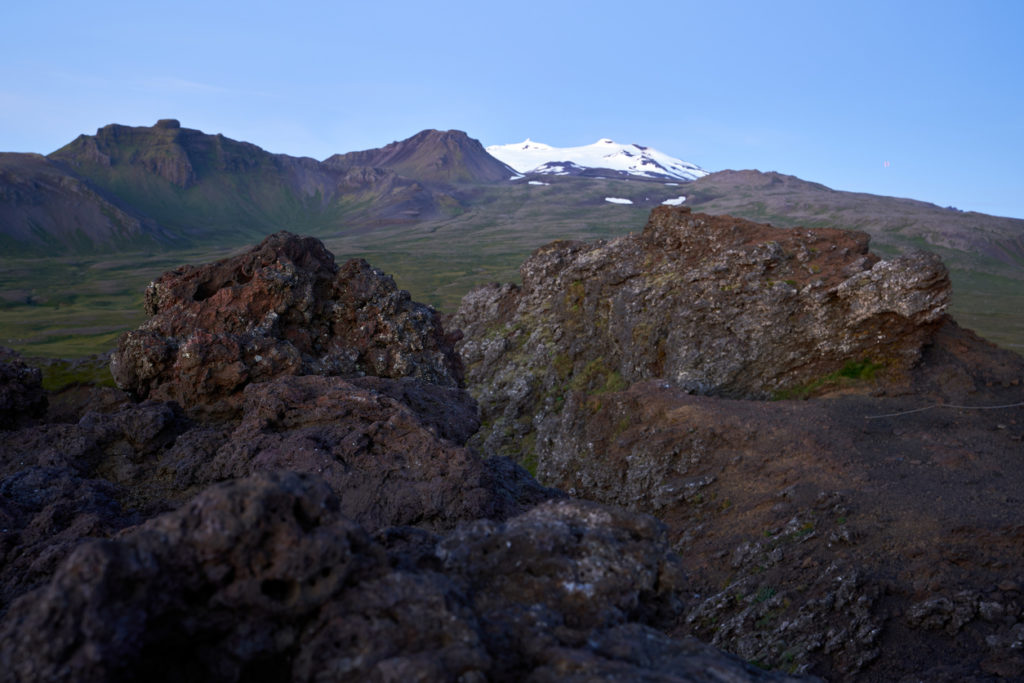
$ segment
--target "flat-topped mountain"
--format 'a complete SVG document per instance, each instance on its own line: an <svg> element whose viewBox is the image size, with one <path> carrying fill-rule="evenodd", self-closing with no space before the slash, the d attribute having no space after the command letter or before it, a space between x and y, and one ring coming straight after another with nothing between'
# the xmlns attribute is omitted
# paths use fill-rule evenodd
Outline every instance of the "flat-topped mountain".
<svg viewBox="0 0 1024 683"><path fill-rule="evenodd" d="M506 179L515 173L486 153L480 143L457 131L428 131L381 149L336 156L325 162L269 152L253 144L182 127L178 121L168 118L151 127L105 126L92 135L83 135L48 156L0 153L0 240L7 256L69 254L139 249L165 249L214 243L239 245L283 227L319 234L354 227L437 218L460 203L449 192L460 183L488 183Z"/></svg>

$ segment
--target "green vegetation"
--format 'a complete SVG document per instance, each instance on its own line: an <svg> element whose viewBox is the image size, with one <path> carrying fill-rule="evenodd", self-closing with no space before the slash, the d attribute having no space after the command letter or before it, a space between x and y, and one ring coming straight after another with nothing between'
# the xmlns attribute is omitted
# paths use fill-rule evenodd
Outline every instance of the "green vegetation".
<svg viewBox="0 0 1024 683"><path fill-rule="evenodd" d="M11 347L29 356L53 358L80 358L112 350L119 335L124 331L138 326L144 320L143 299L146 285L162 273L186 262L200 263L225 257L230 252L226 248L168 254L137 253L89 258L7 259L0 263L0 345Z"/></svg>
<svg viewBox="0 0 1024 683"><path fill-rule="evenodd" d="M856 382L873 381L879 371L885 368L885 363L877 362L867 358L858 361L850 360L840 369L836 371L815 379L805 384L777 391L772 395L773 400L783 400L806 399L823 389L837 387L849 382Z"/></svg>
<svg viewBox="0 0 1024 683"><path fill-rule="evenodd" d="M579 372L574 375L569 384L569 388L574 391L583 391L595 395L624 390L629 385L617 371L611 370L606 366L603 357L591 361Z"/></svg>
<svg viewBox="0 0 1024 683"><path fill-rule="evenodd" d="M366 224L363 220L382 199L380 195L350 195L330 203L318 191L305 196L281 183L275 164L246 147L223 141L241 169L214 173L220 162L213 148L189 157L201 182L184 189L156 175L131 175L125 166L90 168L100 186L197 246L162 252L127 241L138 251L87 256L23 258L0 257L0 342L33 356L72 357L110 350L117 335L142 321L142 293L147 282L180 263L206 263L281 229L320 237L340 262L358 256L388 273L417 300L451 313L468 290L485 282L518 282L518 268L535 248L556 239L611 239L641 229L651 208L678 191L655 182L644 184L650 201L627 206L609 205L604 196L637 196L637 182L607 179L552 178L546 187L508 184L469 186L439 198L439 217L425 221ZM949 265L955 291L950 313L962 324L1005 347L1024 352L1024 284L1011 252L995 254L940 246L952 228L940 223L926 236L921 226L938 208L914 208L919 214L887 214L900 200L834 193L811 183L791 179L769 194L741 186L717 190L711 180L689 186L687 195L695 210L730 213L786 226L804 225L867 229L873 233L872 250L888 256L922 246L938 252ZM573 283L566 293L568 307L582 306L583 283ZM17 243L0 240L2 254L16 253ZM128 140L120 153L127 156L142 148ZM84 233L77 238L83 247L97 248ZM998 237L1001 223L989 230Z"/></svg>
<svg viewBox="0 0 1024 683"><path fill-rule="evenodd" d="M89 385L113 387L117 386L109 370L109 363L105 358L93 357L76 361L69 361L61 359L30 359L29 363L40 368L42 372L42 387L49 391L58 391L69 386L80 385Z"/></svg>

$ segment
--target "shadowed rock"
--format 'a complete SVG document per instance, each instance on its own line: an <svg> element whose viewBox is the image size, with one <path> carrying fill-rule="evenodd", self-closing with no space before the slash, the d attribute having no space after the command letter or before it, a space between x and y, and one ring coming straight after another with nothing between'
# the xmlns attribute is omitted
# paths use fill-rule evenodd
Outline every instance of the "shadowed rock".
<svg viewBox="0 0 1024 683"><path fill-rule="evenodd" d="M0 624L0 663L8 681L142 680L488 680L555 679L562 673L601 678L613 676L651 680L786 680L690 641L673 641L651 627L678 613L682 576L677 559L667 552L664 528L651 518L578 501L547 504L504 524L476 523L441 537L421 531L418 542L398 528L377 542L341 514L339 501L319 477L292 473L255 476L208 489L180 509L154 519L111 540L86 542L63 561L50 583L17 601Z"/></svg>
<svg viewBox="0 0 1024 683"><path fill-rule="evenodd" d="M43 415L47 407L47 399L41 385L41 373L39 369L27 366L17 353L4 347L0 347L0 430L9 429Z"/></svg>

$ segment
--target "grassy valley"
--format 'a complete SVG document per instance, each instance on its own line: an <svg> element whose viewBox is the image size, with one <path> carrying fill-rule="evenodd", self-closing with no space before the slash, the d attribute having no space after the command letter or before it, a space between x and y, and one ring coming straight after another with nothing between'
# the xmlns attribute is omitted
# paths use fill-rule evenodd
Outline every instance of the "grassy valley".
<svg viewBox="0 0 1024 683"><path fill-rule="evenodd" d="M339 261L360 256L389 274L416 299L452 313L467 290L489 281L517 281L519 264L537 247L557 239L608 239L642 229L651 208L681 195L695 211L734 215L779 226L835 227L864 230L872 236L872 250L886 257L919 247L938 252L949 267L954 285L953 314L960 322L1005 347L1024 353L1024 221L946 209L918 201L837 191L790 176L752 171L722 171L689 183L588 176L533 176L509 182L506 169L464 133L429 131L381 149L335 156L325 162L271 154L255 146L180 127L176 121L163 121L150 128L108 126L48 156L0 154L0 343L34 356L73 357L110 350L120 332L140 324L145 285L171 267L215 261L280 229L321 238ZM609 203L607 198L629 199L633 204Z"/></svg>

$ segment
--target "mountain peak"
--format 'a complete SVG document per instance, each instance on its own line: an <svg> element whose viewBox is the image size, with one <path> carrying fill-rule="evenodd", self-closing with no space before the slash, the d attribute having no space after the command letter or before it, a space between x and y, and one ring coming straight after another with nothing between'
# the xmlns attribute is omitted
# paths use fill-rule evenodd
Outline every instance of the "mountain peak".
<svg viewBox="0 0 1024 683"><path fill-rule="evenodd" d="M333 168L369 167L387 169L408 177L425 182L458 183L471 182L498 182L514 175L514 171L503 163L487 153L480 142L470 137L463 131L426 129L405 140L393 142L381 148L335 155L325 160L325 164Z"/></svg>
<svg viewBox="0 0 1024 683"><path fill-rule="evenodd" d="M595 169L607 170L611 174L690 181L709 174L697 165L672 157L653 149L636 144L620 144L609 138L602 138L590 145L575 147L559 148L535 142L528 138L522 143L489 146L486 151L520 173L531 173L565 175L592 174Z"/></svg>

